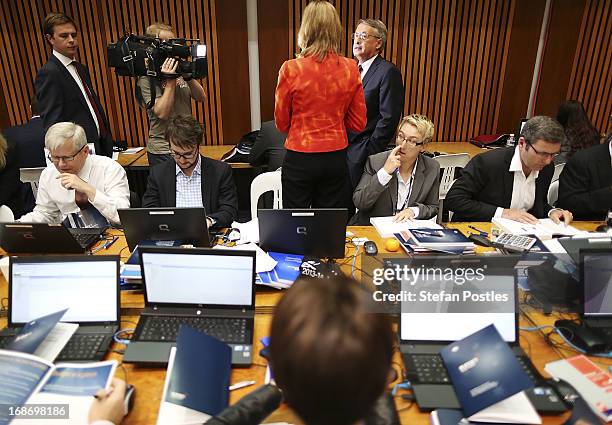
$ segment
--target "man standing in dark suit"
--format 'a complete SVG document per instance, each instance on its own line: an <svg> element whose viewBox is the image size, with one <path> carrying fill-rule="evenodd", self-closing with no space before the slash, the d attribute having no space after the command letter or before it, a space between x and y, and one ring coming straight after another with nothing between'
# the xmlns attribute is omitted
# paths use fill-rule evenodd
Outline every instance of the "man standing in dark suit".
<svg viewBox="0 0 612 425"><path fill-rule="evenodd" d="M603 144L577 151L566 164L560 176L558 206L571 209L579 220L601 220L605 218L608 211L612 211L612 135L610 135Z"/></svg>
<svg viewBox="0 0 612 425"><path fill-rule="evenodd" d="M31 100L31 120L25 124L8 128L4 130L4 134L7 140L14 142L17 146L17 150L19 155L19 168L45 167L47 165L45 159L44 144L45 132L42 120L40 116L36 96L34 95Z"/></svg>
<svg viewBox="0 0 612 425"><path fill-rule="evenodd" d="M359 133L348 133L349 143L347 154L347 160L351 185L353 190L359 182L368 156L384 151L388 144L393 141L393 137L402 114L404 99L404 90L401 73L393 64L387 61L380 56L385 46L387 34L387 29L383 21L371 19L361 19L353 36L353 54L358 60L367 109L367 123L365 129Z"/></svg>
<svg viewBox="0 0 612 425"><path fill-rule="evenodd" d="M99 99L94 90L89 72L85 66L75 60L78 49L78 35L75 23L71 18L62 13L49 13L43 23L43 30L47 41L53 48L53 52L46 64L39 70L34 83L45 131L56 122L73 122L81 126L85 130L88 143L93 144L96 154L112 156L112 137L108 120Z"/></svg>
<svg viewBox="0 0 612 425"><path fill-rule="evenodd" d="M536 223L538 219L548 217L557 223L561 220L568 224L572 219L572 214L568 211L552 208L547 201L548 190L554 170L553 159L558 155L565 136L562 126L551 117L537 116L530 119L525 125L516 147L500 148L480 154L471 159L452 186L445 199L445 204L454 214L453 221L489 221L496 216L526 223Z"/></svg>
<svg viewBox="0 0 612 425"><path fill-rule="evenodd" d="M237 193L233 178L231 167L226 163L208 158L199 154L199 148L203 138L204 132L198 121L191 116L175 116L169 120L165 134L165 139L169 141L171 155L175 161L165 161L154 166L150 170L146 192L143 197L142 206L146 208L157 207L204 207L207 215L208 226L229 227L237 217Z"/></svg>

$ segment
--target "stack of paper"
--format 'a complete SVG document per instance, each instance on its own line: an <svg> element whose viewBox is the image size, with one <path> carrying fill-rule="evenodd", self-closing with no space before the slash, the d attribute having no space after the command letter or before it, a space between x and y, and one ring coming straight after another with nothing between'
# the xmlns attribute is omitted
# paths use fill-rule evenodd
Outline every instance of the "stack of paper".
<svg viewBox="0 0 612 425"><path fill-rule="evenodd" d="M456 229L450 229L422 228L405 231L395 234L402 247L409 253L421 253L434 251L455 254L469 254L474 252L475 246L463 233Z"/></svg>
<svg viewBox="0 0 612 425"><path fill-rule="evenodd" d="M370 221L381 237L386 238L394 237L394 234L413 229L441 229L442 227L433 220L411 220L404 222L398 222L400 223L393 222L394 216L388 216L384 217L371 217Z"/></svg>
<svg viewBox="0 0 612 425"><path fill-rule="evenodd" d="M256 281L257 284L273 287L277 289L288 289L300 275L300 269L303 259L303 255L288 254L272 252L268 252L268 255L274 259L277 263L275 267L271 270L266 272L258 273Z"/></svg>
<svg viewBox="0 0 612 425"><path fill-rule="evenodd" d="M547 240L552 238L555 236L574 236L583 233L571 225L566 225L562 223L558 224L554 223L551 219L540 219L537 224L528 224L504 218L493 218L492 223L500 228L503 232L518 235L534 235L542 240Z"/></svg>

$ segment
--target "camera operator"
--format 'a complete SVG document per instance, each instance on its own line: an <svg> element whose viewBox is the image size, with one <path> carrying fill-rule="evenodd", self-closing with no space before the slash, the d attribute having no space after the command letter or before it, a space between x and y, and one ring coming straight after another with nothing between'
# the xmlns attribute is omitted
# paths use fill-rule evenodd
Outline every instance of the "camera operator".
<svg viewBox="0 0 612 425"><path fill-rule="evenodd" d="M139 77L137 84L140 95L140 104L144 107L150 103L152 95L151 83L155 84L155 101L153 106L147 110L150 128L147 149L148 162L151 167L172 158L170 154L170 146L164 135L169 119L178 116L191 116L191 98L199 102L205 101L206 95L202 85L189 74L183 74L177 77L170 77L177 74L178 60L173 58L167 58L161 68L161 73L169 76L168 78L156 79L149 77ZM148 37L158 38L165 41L176 38L174 29L169 25L162 23L153 23L145 30Z"/></svg>

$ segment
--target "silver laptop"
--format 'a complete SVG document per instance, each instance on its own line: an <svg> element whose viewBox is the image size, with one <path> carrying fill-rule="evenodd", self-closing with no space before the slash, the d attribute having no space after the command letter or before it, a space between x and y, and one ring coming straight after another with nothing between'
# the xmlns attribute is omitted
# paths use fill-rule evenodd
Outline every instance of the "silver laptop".
<svg viewBox="0 0 612 425"><path fill-rule="evenodd" d="M125 362L156 366L167 364L171 347L175 345L180 325L187 325L226 342L232 349L232 365L249 366L252 362L255 297L255 252L215 249L140 247L139 251L145 295L145 308L124 357Z"/></svg>

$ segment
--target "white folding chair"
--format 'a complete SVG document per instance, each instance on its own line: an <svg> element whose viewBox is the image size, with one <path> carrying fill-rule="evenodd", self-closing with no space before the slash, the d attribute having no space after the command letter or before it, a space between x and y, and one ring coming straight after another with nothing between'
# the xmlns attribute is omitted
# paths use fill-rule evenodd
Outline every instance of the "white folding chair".
<svg viewBox="0 0 612 425"><path fill-rule="evenodd" d="M14 220L14 215L12 211L9 207L5 205L1 205L0 208L0 222L13 222Z"/></svg>
<svg viewBox="0 0 612 425"><path fill-rule="evenodd" d="M272 191L274 195L273 206L274 209L282 209L282 196L281 173L281 169L271 172L266 172L259 175L251 182L250 195L251 215L252 219L257 218L258 201L262 194Z"/></svg>
<svg viewBox="0 0 612 425"><path fill-rule="evenodd" d="M557 179L550 184L547 197L549 205L554 206L556 203L558 199L559 184L559 180Z"/></svg>
<svg viewBox="0 0 612 425"><path fill-rule="evenodd" d="M454 181L455 170L457 167L462 168L469 162L470 158L469 154L465 153L459 153L457 154L450 154L437 156L433 158L439 163L442 173L439 190L439 205L437 222L441 224L442 218L443 206L443 202ZM452 213L449 211L449 221Z"/></svg>
<svg viewBox="0 0 612 425"><path fill-rule="evenodd" d="M36 200L40 176L45 167L36 167L34 168L20 168L20 180L24 183L29 183L31 184L33 195Z"/></svg>
<svg viewBox="0 0 612 425"><path fill-rule="evenodd" d="M555 181L559 180L560 175L565 165L565 163L563 163L555 166L555 167L553 175L551 182L555 182Z"/></svg>

